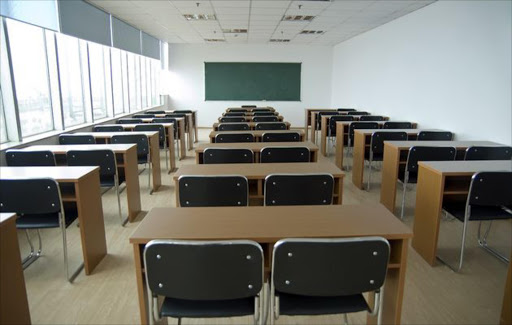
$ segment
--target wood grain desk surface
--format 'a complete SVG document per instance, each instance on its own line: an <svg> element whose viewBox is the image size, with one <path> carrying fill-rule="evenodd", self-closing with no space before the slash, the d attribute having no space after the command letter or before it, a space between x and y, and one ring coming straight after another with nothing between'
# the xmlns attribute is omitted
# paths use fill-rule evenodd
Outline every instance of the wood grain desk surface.
<svg viewBox="0 0 512 325"><path fill-rule="evenodd" d="M119 132L110 131L106 132L81 132L73 133L73 135L91 135L96 138L110 138L116 135L144 135L148 137L150 137L156 134L158 134L158 131L125 131Z"/></svg>
<svg viewBox="0 0 512 325"><path fill-rule="evenodd" d="M102 124L97 126L121 126L124 128L131 129L138 125L147 125L147 123L123 123L119 124ZM151 123L153 124L162 125L166 127L174 126L174 123Z"/></svg>
<svg viewBox="0 0 512 325"><path fill-rule="evenodd" d="M116 153L120 153L125 152L131 148L136 146L136 144L101 144L81 145L75 144L77 145L37 145L26 147L21 150L28 151L35 151L48 150L54 152L52 153L64 154L71 150L111 150Z"/></svg>
<svg viewBox="0 0 512 325"><path fill-rule="evenodd" d="M226 148L249 149L255 151L261 151L262 148L269 147L307 147L311 151L318 151L318 146L309 141L303 142L257 142L235 143L206 143L200 144L195 148L196 153L199 152L203 152L207 148Z"/></svg>
<svg viewBox="0 0 512 325"><path fill-rule="evenodd" d="M455 175L460 175L473 174L480 171L512 171L512 161L508 160L476 160L474 161L429 161L419 162L419 166L426 168L440 174Z"/></svg>
<svg viewBox="0 0 512 325"><path fill-rule="evenodd" d="M413 146L452 146L456 148L466 148L472 146L504 146L501 144L489 141L386 141L386 145L390 145L394 147L401 149L408 149Z"/></svg>
<svg viewBox="0 0 512 325"><path fill-rule="evenodd" d="M255 136L261 137L266 133L297 133L302 136L306 133L302 130L241 130L239 131L211 131L209 135L210 138L214 138L217 134L251 134Z"/></svg>
<svg viewBox="0 0 512 325"><path fill-rule="evenodd" d="M0 214L0 226L6 222L10 219L15 217L16 215L15 213L3 212L1 213Z"/></svg>
<svg viewBox="0 0 512 325"><path fill-rule="evenodd" d="M328 163L271 163L249 164L207 164L185 165L179 168L173 177L176 181L181 175L243 175L249 179L261 179L270 174L300 174L323 173L331 174L335 177L344 177L344 172L342 171L332 163L326 162Z"/></svg>
<svg viewBox="0 0 512 325"><path fill-rule="evenodd" d="M70 166L32 167L2 167L0 169L0 177L3 179L10 179L45 178L52 178L58 181L76 181L97 169L99 170L99 166Z"/></svg>
<svg viewBox="0 0 512 325"><path fill-rule="evenodd" d="M381 236L389 239L402 239L412 237L412 231L384 207L380 205L367 206L363 205L330 205L323 206L227 207L177 208L154 208L150 210L130 238L130 243L146 243L153 239L184 239L207 240L230 239L245 239L254 240L261 243L274 243L283 238L319 238Z"/></svg>
<svg viewBox="0 0 512 325"><path fill-rule="evenodd" d="M354 132L356 133L360 133L366 135L371 135L375 132L405 132L409 135L414 135L419 133L423 131L440 131L442 130L434 129L355 129ZM428 142L426 141L420 141L423 142Z"/></svg>
<svg viewBox="0 0 512 325"><path fill-rule="evenodd" d="M283 123L289 128L291 125L291 123L286 121L265 122L254 122L250 121L252 122L216 122L213 124L213 128L215 128L219 126L219 124L234 123L239 123L248 124L250 128L251 127L255 127L257 123L258 124L278 123ZM273 130L269 130L267 131L271 131Z"/></svg>

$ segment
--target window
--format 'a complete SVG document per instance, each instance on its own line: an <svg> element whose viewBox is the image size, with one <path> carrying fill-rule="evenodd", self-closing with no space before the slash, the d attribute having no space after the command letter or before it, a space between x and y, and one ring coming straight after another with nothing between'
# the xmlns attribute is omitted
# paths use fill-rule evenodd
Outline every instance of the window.
<svg viewBox="0 0 512 325"><path fill-rule="evenodd" d="M129 94L128 81L128 68L127 57L127 53L123 51L120 51L121 59L122 82L123 90L123 95L125 112L129 112L130 102Z"/></svg>
<svg viewBox="0 0 512 325"><path fill-rule="evenodd" d="M54 128L48 77L47 62L43 29L8 19L7 26L9 37L16 94L18 104L21 127L21 133L23 137L34 135L53 130Z"/></svg>
<svg viewBox="0 0 512 325"><path fill-rule="evenodd" d="M105 56L103 46L93 43L88 43L89 63L89 69L91 88L92 100L93 118L95 120L107 117L107 87L106 83Z"/></svg>
<svg viewBox="0 0 512 325"><path fill-rule="evenodd" d="M6 126L4 110L3 99L2 93L0 88L0 143L4 143L9 142L9 141L6 130Z"/></svg>
<svg viewBox="0 0 512 325"><path fill-rule="evenodd" d="M146 71L146 58L142 56L140 57L139 58L141 71L140 69L141 83L141 94L142 108L146 107L148 106L147 101L147 78Z"/></svg>
<svg viewBox="0 0 512 325"><path fill-rule="evenodd" d="M114 115L118 115L124 113L124 106L123 83L123 71L122 66L121 51L117 49L111 48L112 62L112 77L113 95Z"/></svg>
<svg viewBox="0 0 512 325"><path fill-rule="evenodd" d="M160 70L160 61L156 60L151 60L151 67L152 71L151 75L152 87L152 105L158 105L160 104L159 97L159 92Z"/></svg>
<svg viewBox="0 0 512 325"><path fill-rule="evenodd" d="M151 91L152 87L151 76L151 63L152 59L148 58L147 57L145 61L146 67L146 85L147 107L152 106L152 98Z"/></svg>
<svg viewBox="0 0 512 325"><path fill-rule="evenodd" d="M80 59L79 46L78 39L61 34L57 34L57 40L59 71L64 121L64 127L69 127L85 123L85 107L84 103L82 81Z"/></svg>
<svg viewBox="0 0 512 325"><path fill-rule="evenodd" d="M140 74L139 58L136 54L128 53L128 73L129 81L128 79L129 85L130 107L130 111L136 111L141 109Z"/></svg>

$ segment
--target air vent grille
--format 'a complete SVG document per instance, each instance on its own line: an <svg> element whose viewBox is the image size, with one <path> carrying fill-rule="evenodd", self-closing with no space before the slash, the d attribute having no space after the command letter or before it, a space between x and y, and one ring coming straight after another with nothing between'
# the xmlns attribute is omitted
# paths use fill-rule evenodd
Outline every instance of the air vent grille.
<svg viewBox="0 0 512 325"><path fill-rule="evenodd" d="M225 40L223 39L205 39L206 42L225 42Z"/></svg>
<svg viewBox="0 0 512 325"><path fill-rule="evenodd" d="M223 33L247 33L247 29L223 29Z"/></svg>
<svg viewBox="0 0 512 325"><path fill-rule="evenodd" d="M322 34L325 32L323 31L308 30L304 30L299 33L301 34L311 35L314 34Z"/></svg>
<svg viewBox="0 0 512 325"><path fill-rule="evenodd" d="M283 15L282 21L311 21L316 17L314 16L310 16L292 15L285 15L284 17Z"/></svg>
<svg viewBox="0 0 512 325"><path fill-rule="evenodd" d="M270 39L270 42L274 42L281 43L290 42L290 39Z"/></svg>
<svg viewBox="0 0 512 325"><path fill-rule="evenodd" d="M216 20L216 16L212 14L183 14L184 18L189 21L199 21L212 20Z"/></svg>

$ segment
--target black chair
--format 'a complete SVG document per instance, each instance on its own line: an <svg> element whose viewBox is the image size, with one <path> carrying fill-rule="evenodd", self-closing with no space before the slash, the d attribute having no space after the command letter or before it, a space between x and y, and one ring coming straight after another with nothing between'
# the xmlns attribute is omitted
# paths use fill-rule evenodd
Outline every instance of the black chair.
<svg viewBox="0 0 512 325"><path fill-rule="evenodd" d="M411 122L385 122L383 126L383 129L412 129L413 127L413 126Z"/></svg>
<svg viewBox="0 0 512 325"><path fill-rule="evenodd" d="M111 142L114 144L137 144L137 156L138 164L144 164L149 166L148 177L148 186L149 188L151 183L151 177L152 163L150 157L150 152L149 141L146 135L139 134L128 135L115 135L111 137ZM151 187L150 189L150 194L152 194Z"/></svg>
<svg viewBox="0 0 512 325"><path fill-rule="evenodd" d="M16 227L19 229L24 229L31 249L30 255L22 260L23 268L26 268L41 256L42 248L42 242L39 229L50 228L60 228L62 233L64 259L64 263L66 274L68 281L72 282L84 266L83 262L71 276L68 266L67 242L66 235L66 228L72 224L79 216L75 207L71 207L65 210L62 201L58 183L54 179L48 178L39 178L35 179L0 179L0 212L15 212L19 217L16 221ZM38 251L35 253L30 237L28 229L33 229L37 230L39 245Z"/></svg>
<svg viewBox="0 0 512 325"><path fill-rule="evenodd" d="M220 123L218 126L218 131L240 131L249 130L250 128L248 123Z"/></svg>
<svg viewBox="0 0 512 325"><path fill-rule="evenodd" d="M270 320L272 325L282 315L313 315L344 314L345 324L348 324L347 313L366 311L373 316L377 316L379 325L381 321L382 297L381 291L385 283L390 252L390 246L386 239L379 237L364 237L360 238L343 238L321 239L299 238L283 239L274 244L272 262L270 302ZM375 292L372 307L365 299L363 294L367 292Z"/></svg>
<svg viewBox="0 0 512 325"><path fill-rule="evenodd" d="M245 113L243 112L227 112L222 115L225 117L244 117L245 115Z"/></svg>
<svg viewBox="0 0 512 325"><path fill-rule="evenodd" d="M302 162L310 162L310 150L306 147L266 147L261 149L260 156L260 163L279 163Z"/></svg>
<svg viewBox="0 0 512 325"><path fill-rule="evenodd" d="M173 123L173 133L174 139L176 146L176 151L174 152L178 153L180 144L179 140L178 123L176 119L167 117L168 118L156 118L152 119L151 123L161 124L164 123ZM168 148L172 144L167 143Z"/></svg>
<svg viewBox="0 0 512 325"><path fill-rule="evenodd" d="M468 148L467 149L465 155L465 160L512 160L512 147L502 146L495 147L487 146L473 146Z"/></svg>
<svg viewBox="0 0 512 325"><path fill-rule="evenodd" d="M218 133L215 137L215 143L233 143L244 142L242 143L249 142L254 142L255 140L253 134L249 133Z"/></svg>
<svg viewBox="0 0 512 325"><path fill-rule="evenodd" d="M340 112L353 112L357 111L356 109L352 108L338 108L337 111Z"/></svg>
<svg viewBox="0 0 512 325"><path fill-rule="evenodd" d="M337 111L321 111L317 113L316 124L316 131L320 131L321 129L321 124L322 116L334 116L339 115L339 112Z"/></svg>
<svg viewBox="0 0 512 325"><path fill-rule="evenodd" d="M148 300L150 324L158 322L164 317L178 318L179 325L182 318L230 317L253 315L255 325L263 315L263 251L260 245L256 242L245 240L213 241L196 241L152 240L145 246L144 253L145 276L148 289ZM163 302L160 306L158 297L164 297Z"/></svg>
<svg viewBox="0 0 512 325"><path fill-rule="evenodd" d="M262 136L262 142L299 142L301 141L301 137L299 133L297 132L284 132L280 133L274 132L264 132Z"/></svg>
<svg viewBox="0 0 512 325"><path fill-rule="evenodd" d="M278 116L278 113L270 111L255 111L253 114L253 116Z"/></svg>
<svg viewBox="0 0 512 325"><path fill-rule="evenodd" d="M439 259L457 273L462 269L467 229L469 221L480 221L478 232L478 245L488 252L502 261L508 263L509 259L494 249L488 246L487 240L493 220L512 219L512 196L510 191L512 182L512 172L480 172L473 175L470 186L468 196L466 202L456 201L453 200L443 204L443 209L448 213L463 223L461 249L460 247L459 261L457 266L453 266L446 262L444 257ZM483 235L481 229L484 221L489 221L489 224Z"/></svg>
<svg viewBox="0 0 512 325"><path fill-rule="evenodd" d="M384 117L383 116L373 115L362 115L359 120L362 121L384 121Z"/></svg>
<svg viewBox="0 0 512 325"><path fill-rule="evenodd" d="M249 109L247 108L233 108L228 111L226 112L244 112L244 113L249 111Z"/></svg>
<svg viewBox="0 0 512 325"><path fill-rule="evenodd" d="M96 132L123 132L124 130L124 128L122 126L118 125L97 125L99 126L94 126L93 131Z"/></svg>
<svg viewBox="0 0 512 325"><path fill-rule="evenodd" d="M203 164L215 164L238 163L254 163L254 155L252 150L246 149L217 148L206 148L203 153Z"/></svg>
<svg viewBox="0 0 512 325"><path fill-rule="evenodd" d="M270 108L262 107L261 108L253 107L253 112L273 112L274 110Z"/></svg>
<svg viewBox="0 0 512 325"><path fill-rule="evenodd" d="M278 122L278 117L276 116L254 116L252 120L252 121L257 123L258 122Z"/></svg>
<svg viewBox="0 0 512 325"><path fill-rule="evenodd" d="M118 119L117 122L119 124L138 124L143 123L143 120L140 118L121 118L123 119Z"/></svg>
<svg viewBox="0 0 512 325"><path fill-rule="evenodd" d="M147 118L153 118L156 116L153 114L136 114L132 115L132 118L140 119Z"/></svg>
<svg viewBox="0 0 512 325"><path fill-rule="evenodd" d="M349 126L348 139L347 152L347 156L354 144L354 130L359 129L378 129L380 125L376 122L351 122ZM347 162L347 166L346 167L348 171L348 160Z"/></svg>
<svg viewBox="0 0 512 325"><path fill-rule="evenodd" d="M257 107L257 105L241 105L242 108L252 108L256 109Z"/></svg>
<svg viewBox="0 0 512 325"><path fill-rule="evenodd" d="M173 114L190 114L194 112L191 110L175 110L174 109Z"/></svg>
<svg viewBox="0 0 512 325"><path fill-rule="evenodd" d="M122 226L126 223L127 219L123 222L121 207L119 186L123 180L120 180L117 169L116 156L112 150L69 150L66 155L67 164L70 166L100 166L100 186L110 188L114 187L116 191L118 204L118 213Z"/></svg>
<svg viewBox="0 0 512 325"><path fill-rule="evenodd" d="M384 145L384 141L407 141L407 132L393 132L377 131L372 134L370 146L369 157L368 161L369 163L368 181L367 190L370 190L371 179L372 169L372 165L374 161L383 161Z"/></svg>
<svg viewBox="0 0 512 325"><path fill-rule="evenodd" d="M287 126L285 122L260 122L255 124L255 129L258 130L286 130L287 128Z"/></svg>
<svg viewBox="0 0 512 325"><path fill-rule="evenodd" d="M401 217L403 220L404 214L406 193L407 191L407 184L411 183L413 184L417 183L418 173L418 161L449 161L455 159L457 151L455 147L448 147L450 146L442 147L418 146L414 146L409 149L404 175L399 173L399 179L403 184L403 192L401 210Z"/></svg>
<svg viewBox="0 0 512 325"><path fill-rule="evenodd" d="M417 140L420 141L451 141L453 137L453 136L452 132L444 131L421 131L418 133Z"/></svg>
<svg viewBox="0 0 512 325"><path fill-rule="evenodd" d="M348 115L361 116L366 115L370 115L370 113L369 112L361 111L348 111Z"/></svg>
<svg viewBox="0 0 512 325"><path fill-rule="evenodd" d="M336 136L336 132L337 122L348 121L354 121L354 117L350 115L334 115L329 118L329 120L328 139L329 143L333 143L332 146L336 145L335 144L333 140ZM328 144L328 154L330 151L330 147Z"/></svg>
<svg viewBox="0 0 512 325"><path fill-rule="evenodd" d="M239 123L242 122L246 122L246 119L243 117L222 117L218 120L222 123L230 123L235 122Z"/></svg>
<svg viewBox="0 0 512 325"><path fill-rule="evenodd" d="M67 134L63 134L59 136L59 144L64 145L87 144L95 144L95 138L91 135L83 135Z"/></svg>
<svg viewBox="0 0 512 325"><path fill-rule="evenodd" d="M53 152L47 150L35 151L31 151L11 149L6 151L5 155L7 166L55 166L56 164L55 157Z"/></svg>
<svg viewBox="0 0 512 325"><path fill-rule="evenodd" d="M179 203L181 207L194 207L217 206L248 206L248 182L246 177L240 175L204 176L195 176L183 175L178 178L179 198Z"/></svg>
<svg viewBox="0 0 512 325"><path fill-rule="evenodd" d="M151 123L147 123L149 124L145 124L137 125L135 126L134 131L158 131L159 133L159 148L163 150L165 152L165 156L166 166L167 170L170 171L169 166L167 139L166 128L161 124Z"/></svg>
<svg viewBox="0 0 512 325"><path fill-rule="evenodd" d="M265 178L264 191L264 206L287 205L331 205L333 200L334 178L331 174L270 174Z"/></svg>
<svg viewBox="0 0 512 325"><path fill-rule="evenodd" d="M163 114L167 113L163 110L150 110L145 112L148 114L154 114L152 115L159 114Z"/></svg>

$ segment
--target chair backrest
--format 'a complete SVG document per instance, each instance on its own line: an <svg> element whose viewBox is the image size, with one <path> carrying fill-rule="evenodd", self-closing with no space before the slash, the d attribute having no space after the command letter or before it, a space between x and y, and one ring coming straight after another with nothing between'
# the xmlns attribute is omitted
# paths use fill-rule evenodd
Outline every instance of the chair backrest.
<svg viewBox="0 0 512 325"><path fill-rule="evenodd" d="M262 136L262 142L300 142L301 138L299 133L297 132L284 132L280 133L274 132L264 132Z"/></svg>
<svg viewBox="0 0 512 325"><path fill-rule="evenodd" d="M151 123L173 123L173 127L174 137L176 139L178 135L178 124L175 118L156 118L152 119Z"/></svg>
<svg viewBox="0 0 512 325"><path fill-rule="evenodd" d="M149 141L146 135L139 134L135 134L131 135L115 135L111 137L111 142L114 144L137 144L137 155L139 159L145 159L149 153Z"/></svg>
<svg viewBox="0 0 512 325"><path fill-rule="evenodd" d="M186 114L182 113L169 113L171 114L166 114L165 117L176 118L185 118L185 121L187 121L186 116Z"/></svg>
<svg viewBox="0 0 512 325"><path fill-rule="evenodd" d="M149 110L151 111L146 111L147 114L163 114L167 113L163 110Z"/></svg>
<svg viewBox="0 0 512 325"><path fill-rule="evenodd" d="M194 207L217 206L248 206L248 182L246 177L240 175L204 176L194 176L184 175L179 177L178 181L179 193L179 201L181 207Z"/></svg>
<svg viewBox="0 0 512 325"><path fill-rule="evenodd" d="M215 143L229 143L248 142L255 142L253 134L249 133L218 133L215 137Z"/></svg>
<svg viewBox="0 0 512 325"><path fill-rule="evenodd" d="M265 177L264 194L264 203L266 206L285 205L331 205L333 197L334 177L330 174L272 174Z"/></svg>
<svg viewBox="0 0 512 325"><path fill-rule="evenodd" d="M336 122L345 121L354 121L354 117L350 115L334 115L336 116L332 116L329 120L329 123L330 135L334 136L335 134L336 136Z"/></svg>
<svg viewBox="0 0 512 325"><path fill-rule="evenodd" d="M134 118L153 118L155 117L154 114L135 114L131 116Z"/></svg>
<svg viewBox="0 0 512 325"><path fill-rule="evenodd" d="M247 112L250 110L247 108L233 108L232 110L231 108L229 112Z"/></svg>
<svg viewBox="0 0 512 325"><path fill-rule="evenodd" d="M217 241L187 241L165 240L153 240L145 245L144 254L145 275L147 283L152 295L162 296L179 299L209 301L214 300L232 300L257 296L263 285L263 251L260 245L253 241L241 240Z"/></svg>
<svg viewBox="0 0 512 325"><path fill-rule="evenodd" d="M342 112L352 112L357 111L356 109L352 108L338 108L337 111Z"/></svg>
<svg viewBox="0 0 512 325"><path fill-rule="evenodd" d="M55 166L56 164L55 158L53 152L45 150L39 151L28 151L11 149L6 151L5 155L6 159L7 166Z"/></svg>
<svg viewBox="0 0 512 325"><path fill-rule="evenodd" d="M252 150L246 149L219 148L218 148L206 148L203 153L203 164L214 164L237 163L254 163L254 155Z"/></svg>
<svg viewBox="0 0 512 325"><path fill-rule="evenodd" d="M99 126L94 126L93 131L96 132L120 132L124 131L124 128L122 126L118 125L107 125L109 126L103 125L97 125Z"/></svg>
<svg viewBox="0 0 512 325"><path fill-rule="evenodd" d="M348 114L349 115L361 116L364 115L370 115L370 113L369 112L361 111L349 111Z"/></svg>
<svg viewBox="0 0 512 325"><path fill-rule="evenodd" d="M48 178L35 178L31 179L0 179L0 212L16 212L21 218L25 214L33 215L36 214L55 214L61 212L61 199L59 185L54 179Z"/></svg>
<svg viewBox="0 0 512 325"><path fill-rule="evenodd" d="M288 128L287 127L286 123L282 122L260 122L255 124L255 129L258 130L285 130Z"/></svg>
<svg viewBox="0 0 512 325"><path fill-rule="evenodd" d="M231 122L246 122L245 118L242 116L240 117L222 117L218 120L222 123Z"/></svg>
<svg viewBox="0 0 512 325"><path fill-rule="evenodd" d="M420 141L451 141L453 137L453 136L452 132L444 131L421 131L418 133L417 140Z"/></svg>
<svg viewBox="0 0 512 325"><path fill-rule="evenodd" d="M140 118L121 118L123 119L118 119L117 122L119 124L136 124L143 123L143 120Z"/></svg>
<svg viewBox="0 0 512 325"><path fill-rule="evenodd" d="M95 138L91 135L80 135L68 134L64 134L59 136L59 143L63 145L80 144L95 144Z"/></svg>
<svg viewBox="0 0 512 325"><path fill-rule="evenodd" d="M447 146L446 147L426 146L414 146L409 149L406 166L406 171L416 173L418 172L418 161L445 161L454 160L456 156L456 148Z"/></svg>
<svg viewBox="0 0 512 325"><path fill-rule="evenodd" d="M412 123L410 122L385 122L383 126L384 129L412 129L413 127Z"/></svg>
<svg viewBox="0 0 512 325"><path fill-rule="evenodd" d="M465 155L465 160L512 160L512 147L502 146L497 147L485 146L474 146L467 148Z"/></svg>
<svg viewBox="0 0 512 325"><path fill-rule="evenodd" d="M471 182L467 201L469 205L488 206L512 206L512 195L511 191L512 177L512 172L508 171L508 172L502 171L504 172L479 172L473 175Z"/></svg>
<svg viewBox="0 0 512 325"><path fill-rule="evenodd" d="M384 121L384 117L383 116L373 115L362 115L364 116L360 116L360 121Z"/></svg>
<svg viewBox="0 0 512 325"><path fill-rule="evenodd" d="M354 130L357 129L378 129L379 127L378 123L376 122L351 122L349 128L349 137L351 140L353 145L354 134Z"/></svg>
<svg viewBox="0 0 512 325"><path fill-rule="evenodd" d="M117 174L116 158L114 152L111 150L105 150L71 150L67 152L66 156L67 164L70 166L100 166L100 177L112 177Z"/></svg>
<svg viewBox="0 0 512 325"><path fill-rule="evenodd" d="M218 130L221 131L232 131L249 130L250 128L248 123L220 123L218 126Z"/></svg>
<svg viewBox="0 0 512 325"><path fill-rule="evenodd" d="M255 111L253 114L253 116L277 116L278 114L277 112L265 111Z"/></svg>
<svg viewBox="0 0 512 325"><path fill-rule="evenodd" d="M317 111L316 125L317 123L316 128L319 129L321 128L321 124L322 116L334 116L339 115L339 112L337 111L319 111L318 113Z"/></svg>
<svg viewBox="0 0 512 325"><path fill-rule="evenodd" d="M167 140L166 139L166 132L165 128L162 124L152 123L147 123L145 124L136 125L133 131L158 131L159 133L159 139L160 143L162 143Z"/></svg>
<svg viewBox="0 0 512 325"><path fill-rule="evenodd" d="M172 113L177 114L189 114L193 113L192 110L174 110L174 112Z"/></svg>
<svg viewBox="0 0 512 325"><path fill-rule="evenodd" d="M245 116L245 113L243 112L227 112L222 115L225 117L241 117Z"/></svg>
<svg viewBox="0 0 512 325"><path fill-rule="evenodd" d="M241 105L242 108L257 108L257 105Z"/></svg>
<svg viewBox="0 0 512 325"><path fill-rule="evenodd" d="M391 132L377 131L372 134L370 148L371 152L375 154L383 154L384 150L384 141L407 141L407 132Z"/></svg>
<svg viewBox="0 0 512 325"><path fill-rule="evenodd" d="M390 252L390 246L386 239L379 237L363 237L361 238L343 238L321 239L302 238L282 239L274 245L272 264L272 280L275 290L279 292L307 296L347 296L377 290L383 286L385 281Z"/></svg>
<svg viewBox="0 0 512 325"><path fill-rule="evenodd" d="M277 163L300 162L310 162L310 150L306 147L266 147L262 149L260 155L260 163Z"/></svg>
<svg viewBox="0 0 512 325"><path fill-rule="evenodd" d="M276 116L254 116L252 120L254 122L276 122L278 121L278 117Z"/></svg>

